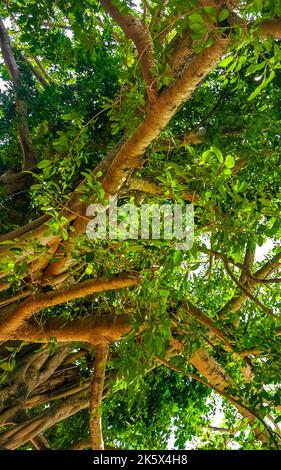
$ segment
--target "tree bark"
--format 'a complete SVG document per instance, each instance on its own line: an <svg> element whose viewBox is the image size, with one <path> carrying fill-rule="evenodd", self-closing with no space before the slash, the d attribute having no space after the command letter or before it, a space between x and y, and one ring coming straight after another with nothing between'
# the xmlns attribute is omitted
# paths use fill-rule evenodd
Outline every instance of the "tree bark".
<svg viewBox="0 0 281 470"><path fill-rule="evenodd" d="M2 20L0 18L0 40L2 53L7 70L15 88L16 100L17 122L18 137L23 153L23 159L22 170L28 170L36 165L36 156L32 145L28 123L28 111L26 101L22 98L23 92L19 69L16 62L13 51L7 31Z"/></svg>
<svg viewBox="0 0 281 470"><path fill-rule="evenodd" d="M68 301L86 296L95 293L124 288L137 285L139 281L135 278L125 277L119 277L102 280L94 279L85 281L68 288L61 289L44 294L37 294L22 302L19 306L13 307L11 311L9 305L6 312L3 312L0 323L1 331L1 335L5 335L5 333L15 331L31 316L43 308L54 306Z"/></svg>
<svg viewBox="0 0 281 470"><path fill-rule="evenodd" d="M102 431L102 399L105 377L105 373L108 354L109 347L107 343L102 343L96 346L96 356L95 360L94 373L91 397L90 402L90 427L92 443L92 448L96 450L104 450L104 445Z"/></svg>

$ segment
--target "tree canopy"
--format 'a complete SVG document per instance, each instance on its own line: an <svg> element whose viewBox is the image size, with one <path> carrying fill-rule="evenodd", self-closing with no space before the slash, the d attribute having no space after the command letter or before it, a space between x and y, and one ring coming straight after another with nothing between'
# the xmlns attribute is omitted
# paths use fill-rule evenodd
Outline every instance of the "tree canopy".
<svg viewBox="0 0 281 470"><path fill-rule="evenodd" d="M212 449L279 449L281 441L280 349L281 186L281 127L281 3L273 0L55 0L7 0L0 3L1 88L0 139L0 449L8 449ZM124 239L120 234L114 239L91 239L87 234L89 204L108 204L109 196L117 196L118 206L125 203L194 206L194 242L190 249L178 250L176 239Z"/></svg>

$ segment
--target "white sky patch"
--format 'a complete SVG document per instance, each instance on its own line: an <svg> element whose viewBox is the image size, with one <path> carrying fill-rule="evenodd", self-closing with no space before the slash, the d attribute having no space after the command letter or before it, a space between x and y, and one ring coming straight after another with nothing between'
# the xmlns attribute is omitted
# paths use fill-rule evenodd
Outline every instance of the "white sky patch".
<svg viewBox="0 0 281 470"><path fill-rule="evenodd" d="M5 82L0 76L0 90L4 91L6 88L7 82Z"/></svg>
<svg viewBox="0 0 281 470"><path fill-rule="evenodd" d="M269 252L274 248L274 244L272 240L268 238L266 242L261 246L257 246L256 249L256 254L255 258L257 262L260 262L264 260Z"/></svg>
<svg viewBox="0 0 281 470"><path fill-rule="evenodd" d="M64 32L64 33L71 41L73 38L73 31L67 28L66 28Z"/></svg>

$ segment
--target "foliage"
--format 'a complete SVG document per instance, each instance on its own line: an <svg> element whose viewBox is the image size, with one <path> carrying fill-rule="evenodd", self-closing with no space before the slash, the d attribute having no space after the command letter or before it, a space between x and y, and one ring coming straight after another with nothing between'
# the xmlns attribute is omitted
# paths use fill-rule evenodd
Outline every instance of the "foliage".
<svg viewBox="0 0 281 470"><path fill-rule="evenodd" d="M108 278L123 272L142 280L134 289L104 292L80 298L55 307L47 307L37 314L35 323L43 329L48 320L56 317L69 322L79 319L128 315L132 330L124 339L112 345L107 369L109 381L103 407L103 430L105 442L116 447L132 449L198 448L203 449L259 449L273 445L258 442L254 430L263 427L269 414L275 421L272 433L280 432L280 316L281 297L280 282L260 282L251 289L246 278L241 289L241 277L254 274L280 252L281 220L280 109L281 87L281 43L270 36L262 42L258 33L260 21L279 17L281 13L279 2L257 0L240 3L237 22L229 8L223 7L219 12L212 6L201 7L197 0L154 0L150 2L111 1L124 14L132 12L148 24L154 43L156 63L151 75L157 80L157 92L162 93L175 82L170 63L173 39L188 27L196 54L213 46L217 33L233 38L229 49L219 64L197 88L188 102L184 103L145 153L145 163L133 176L157 183L162 189L159 194L131 191L126 183L120 193L120 202L188 204L184 196L188 191L195 196L195 235L192 249L179 252L175 247L176 240L90 240L82 233L76 233L63 212L74 193L83 204L105 201L106 195L102 183L103 171L94 172L96 167L121 138L130 138L147 114L147 99L140 64L133 45L96 0L70 1L13 0L1 3L1 14L7 25L23 83L23 96L28 105L30 134L38 159L37 167L30 170L33 180L31 187L7 197L3 188L0 194L1 233L5 234L44 214L52 216L45 234L61 235L64 241L71 240L73 264L68 269L69 279L76 283L93 278ZM13 245L9 255L0 257L1 275L10 286L1 295L1 305L20 292L36 292L40 282L28 274L35 255L45 256L50 249L34 239L0 242L2 248ZM22 156L16 130L17 122L14 91L5 67L1 63L0 172L20 170ZM84 409L49 428L44 433L52 448L68 448L89 436L88 413ZM205 348L234 381L219 397L218 391L202 382L204 376L190 361L199 348ZM0 383L8 384L27 345L5 345L0 360ZM232 351L225 350L223 341L210 334L209 326L187 312L189 302L201 310L228 339ZM82 379L92 377L92 350L74 363ZM228 396L237 397L257 416L253 424L239 414ZM238 309L220 315L222 309L239 296L244 298ZM252 265L243 268L248 250L256 248L256 258ZM36 79L26 57L46 81L46 86ZM180 353L171 348L172 338L182 344ZM244 376L248 366L254 371L249 382ZM32 410L37 417L50 403ZM168 358L171 369L155 360ZM54 251L48 261L50 265L59 259ZM72 350L82 350L86 345L75 343ZM43 284L40 292L48 292L49 287ZM217 425L225 431L221 432L211 428ZM242 354L253 349L256 353Z"/></svg>

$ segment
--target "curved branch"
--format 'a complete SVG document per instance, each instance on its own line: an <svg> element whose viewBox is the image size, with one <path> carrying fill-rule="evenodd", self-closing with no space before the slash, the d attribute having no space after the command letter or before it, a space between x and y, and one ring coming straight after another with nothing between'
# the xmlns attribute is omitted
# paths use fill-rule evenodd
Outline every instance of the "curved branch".
<svg viewBox="0 0 281 470"><path fill-rule="evenodd" d="M50 307L95 293L109 291L137 285L139 281L135 278L125 277L114 277L116 278L104 279L106 280L94 279L88 280L75 285L69 288L60 289L43 294L34 295L11 310L8 307L7 312L3 312L0 322L1 335L17 330L23 323L35 313L44 308Z"/></svg>
<svg viewBox="0 0 281 470"><path fill-rule="evenodd" d="M104 8L111 16L121 28L127 37L133 41L138 52L142 75L146 83L147 95L150 103L154 103L157 98L157 85L156 80L153 75L154 59L154 47L152 38L148 26L143 22L132 14L128 13L124 15L120 13L119 8L112 4L111 0L100 0L100 2Z"/></svg>
<svg viewBox="0 0 281 470"><path fill-rule="evenodd" d="M277 320L281 320L281 318L273 313L273 311L267 307L254 296L245 286L245 285L240 282L235 276L232 272L228 265L228 264L224 259L224 264L226 272L233 281L245 294L248 297L267 314L271 316L273 319Z"/></svg>
<svg viewBox="0 0 281 470"><path fill-rule="evenodd" d="M277 269L281 266L280 262L281 258L281 252L279 252L270 260L265 263L260 269L258 269L250 279L248 279L246 287L247 291L251 293L254 288L260 281L268 276ZM223 319L228 314L237 312L243 305L247 298L246 292L242 289L243 293L237 293L219 310L217 314L219 319ZM222 260L225 255L219 254Z"/></svg>
<svg viewBox="0 0 281 470"><path fill-rule="evenodd" d="M30 418L25 422L14 427L10 430L0 434L0 444L12 450L17 448L35 437L42 432L58 422L71 416L79 411L88 407L90 401L86 398L73 398L66 400L59 404L47 409L41 415Z"/></svg>

